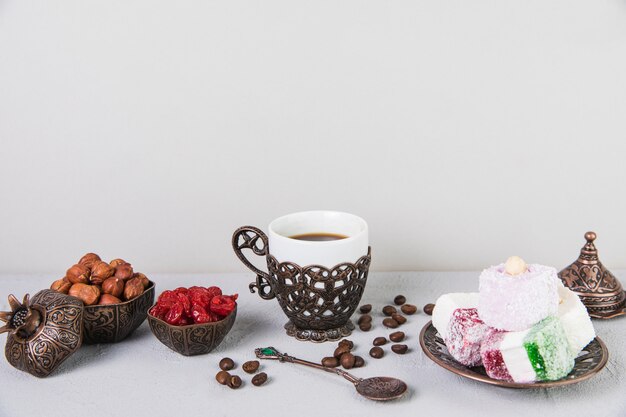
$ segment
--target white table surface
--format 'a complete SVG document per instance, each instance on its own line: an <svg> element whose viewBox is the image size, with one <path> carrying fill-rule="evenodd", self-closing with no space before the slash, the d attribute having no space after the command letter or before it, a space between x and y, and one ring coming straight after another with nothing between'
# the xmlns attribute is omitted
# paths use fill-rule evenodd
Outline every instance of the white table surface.
<svg viewBox="0 0 626 417"><path fill-rule="evenodd" d="M605 369L589 381L555 389L516 390L494 387L462 378L439 367L426 357L419 346L418 333L430 318L421 312L413 316L399 329L408 334L409 352L404 356L391 353L388 345L384 346L386 356L376 361L367 355L373 338L391 333L382 326L380 309L400 293L419 308L444 292L476 290L478 273L474 272L371 273L362 302L375 305L374 326L370 332L355 331L349 338L355 342L355 352L365 358L366 366L352 372L361 377L387 375L402 378L411 390L405 398L391 403L376 403L359 397L350 384L342 378L305 367L263 360L261 369L269 375L268 383L261 387L252 386L248 375L238 366L234 372L242 377L245 385L237 391L218 385L214 379L220 358L228 355L239 364L254 357L253 348L271 345L284 352L315 361L332 354L335 343L316 344L300 342L287 336L282 328L286 318L275 300L265 301L246 289L253 274L196 274L192 275L158 274L150 276L157 284L157 293L179 286L218 285L227 293L240 293L238 316L234 327L219 347L210 354L192 357L184 357L170 350L155 339L146 321L126 340L117 344L84 346L48 378L39 379L13 368L4 360L0 360L0 416L12 417L42 415L47 417L64 416L230 416L318 416L322 415L389 416L542 416L626 416L626 320L594 321L597 333L605 342L611 355ZM8 310L7 295L14 292L19 298L26 292L33 294L57 278L57 274L41 275L0 276L0 311ZM619 276L626 277L626 271L614 271ZM0 341L3 345L7 335L1 335Z"/></svg>

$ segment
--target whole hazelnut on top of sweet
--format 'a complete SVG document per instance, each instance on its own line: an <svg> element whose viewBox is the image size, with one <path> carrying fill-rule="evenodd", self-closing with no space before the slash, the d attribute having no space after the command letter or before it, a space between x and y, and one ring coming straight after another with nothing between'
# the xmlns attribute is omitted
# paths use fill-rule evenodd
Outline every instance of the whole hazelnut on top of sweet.
<svg viewBox="0 0 626 417"><path fill-rule="evenodd" d="M505 271L508 275L515 276L520 275L526 272L528 268L526 263L521 257L517 256L510 256L505 263Z"/></svg>

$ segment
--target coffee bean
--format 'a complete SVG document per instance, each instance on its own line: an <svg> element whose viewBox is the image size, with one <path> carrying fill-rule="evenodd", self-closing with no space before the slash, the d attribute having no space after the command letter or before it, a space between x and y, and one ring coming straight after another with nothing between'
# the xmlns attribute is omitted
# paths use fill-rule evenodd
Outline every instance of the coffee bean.
<svg viewBox="0 0 626 417"><path fill-rule="evenodd" d="M384 337L376 337L373 341L373 345L375 346L379 346L384 345L387 343L387 339Z"/></svg>
<svg viewBox="0 0 626 417"><path fill-rule="evenodd" d="M266 373L265 372L261 372L261 373L255 375L252 379L252 381L251 381L254 386L260 386L264 384L267 381L268 377Z"/></svg>
<svg viewBox="0 0 626 417"><path fill-rule="evenodd" d="M423 308L424 313L428 315L432 315L435 305L436 304L428 303L430 304L426 304Z"/></svg>
<svg viewBox="0 0 626 417"><path fill-rule="evenodd" d="M345 345L341 345L336 348L333 355L334 357L339 359L344 353L346 353L350 352L350 348L347 345L343 344Z"/></svg>
<svg viewBox="0 0 626 417"><path fill-rule="evenodd" d="M250 374L255 373L258 369L260 365L259 361L255 360L251 361L249 361L245 362L242 366L242 368L245 372Z"/></svg>
<svg viewBox="0 0 626 417"><path fill-rule="evenodd" d="M397 305L403 305L406 301L406 297L402 295L397 295L394 299L394 303Z"/></svg>
<svg viewBox="0 0 626 417"><path fill-rule="evenodd" d="M221 360L220 359L219 365L220 369L224 370L225 371L231 370L233 369L235 365L233 360L230 358L226 357Z"/></svg>
<svg viewBox="0 0 626 417"><path fill-rule="evenodd" d="M415 314L417 312L417 308L415 305L407 304L406 304L401 307L401 310L404 314L411 315Z"/></svg>
<svg viewBox="0 0 626 417"><path fill-rule="evenodd" d="M372 305L370 304L365 304L360 307L360 312L366 314L370 312L372 308Z"/></svg>
<svg viewBox="0 0 626 417"><path fill-rule="evenodd" d="M391 316L393 314L397 313L397 309L389 304L382 309L383 314L387 316Z"/></svg>
<svg viewBox="0 0 626 417"><path fill-rule="evenodd" d="M408 348L409 347L405 344L395 344L391 346L391 349L394 353L399 354L404 354L407 352Z"/></svg>
<svg viewBox="0 0 626 417"><path fill-rule="evenodd" d="M358 318L357 324L362 325L360 324L371 322L372 320L372 316L368 314L365 314Z"/></svg>
<svg viewBox="0 0 626 417"><path fill-rule="evenodd" d="M324 357L321 362L322 365L326 367L333 368L339 366L339 359L338 359L334 357Z"/></svg>
<svg viewBox="0 0 626 417"><path fill-rule="evenodd" d="M348 347L348 349L352 350L354 346L354 344L351 340L345 339L343 340L341 340L338 344L338 346L340 346L344 345Z"/></svg>
<svg viewBox="0 0 626 417"><path fill-rule="evenodd" d="M384 355L384 350L380 347L376 346L372 348L371 348L369 352L370 356L377 359L382 358Z"/></svg>
<svg viewBox="0 0 626 417"><path fill-rule="evenodd" d="M388 328L397 328L399 325L397 321L392 318L388 317L383 320L383 325Z"/></svg>
<svg viewBox="0 0 626 417"><path fill-rule="evenodd" d="M372 326L371 320L370 322L361 323L359 326L360 330L363 331L367 332L367 331L371 330Z"/></svg>
<svg viewBox="0 0 626 417"><path fill-rule="evenodd" d="M393 319L401 325L402 324L406 323L407 320L406 317L400 314L396 313L397 314L394 314L390 317Z"/></svg>
<svg viewBox="0 0 626 417"><path fill-rule="evenodd" d="M346 353L341 356L340 361L341 365L346 369L350 369L354 367L355 361L355 356L350 353Z"/></svg>
<svg viewBox="0 0 626 417"><path fill-rule="evenodd" d="M223 385L226 385L230 379L231 376L228 371L222 370L217 373L215 379L216 377L217 382Z"/></svg>
<svg viewBox="0 0 626 417"><path fill-rule="evenodd" d="M228 382L228 386L233 389L236 389L242 386L242 381L240 377L236 375L233 375Z"/></svg>
<svg viewBox="0 0 626 417"><path fill-rule="evenodd" d="M398 332L394 332L389 335L389 339L394 342L399 342L403 341L405 337L405 333L400 331L396 331Z"/></svg>
<svg viewBox="0 0 626 417"><path fill-rule="evenodd" d="M357 368L362 367L366 364L365 363L364 359L360 356L355 356L355 360L354 367Z"/></svg>

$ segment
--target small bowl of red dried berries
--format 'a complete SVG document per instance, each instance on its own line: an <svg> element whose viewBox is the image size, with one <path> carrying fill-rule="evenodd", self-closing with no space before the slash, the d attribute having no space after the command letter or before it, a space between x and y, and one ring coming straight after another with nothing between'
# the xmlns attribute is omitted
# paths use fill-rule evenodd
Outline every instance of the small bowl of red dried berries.
<svg viewBox="0 0 626 417"><path fill-rule="evenodd" d="M156 304L149 309L148 314L149 325L154 335L164 344L171 349L185 356L190 356L209 353L222 342L234 324L237 312L237 295L224 295L219 287L204 287L195 286L188 288L179 287L174 290L166 290L159 296Z"/></svg>

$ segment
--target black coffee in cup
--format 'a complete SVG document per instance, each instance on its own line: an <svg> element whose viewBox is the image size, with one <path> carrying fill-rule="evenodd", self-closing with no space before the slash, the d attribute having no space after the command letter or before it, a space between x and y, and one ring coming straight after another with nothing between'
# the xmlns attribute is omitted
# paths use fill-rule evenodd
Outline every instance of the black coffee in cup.
<svg viewBox="0 0 626 417"><path fill-rule="evenodd" d="M305 241L331 241L344 239L348 237L344 235L332 233L326 233L323 232L319 233L311 233L288 236L292 239L300 240Z"/></svg>

